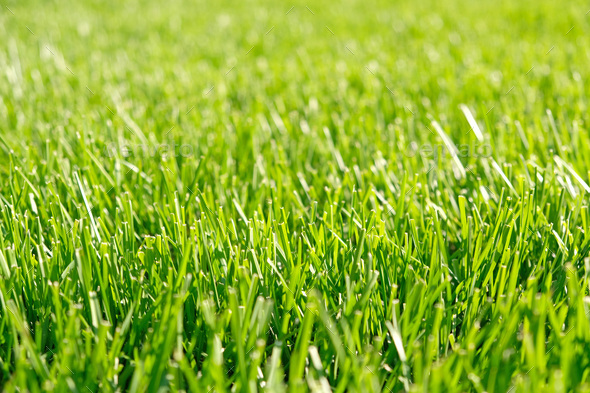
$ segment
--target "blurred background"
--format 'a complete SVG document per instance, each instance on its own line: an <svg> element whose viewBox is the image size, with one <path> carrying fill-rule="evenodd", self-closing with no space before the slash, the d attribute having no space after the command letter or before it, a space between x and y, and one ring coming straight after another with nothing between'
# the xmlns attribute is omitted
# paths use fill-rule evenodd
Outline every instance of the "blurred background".
<svg viewBox="0 0 590 393"><path fill-rule="evenodd" d="M588 142L587 135L578 133L587 125L589 44L588 5L583 2L526 1L372 2L289 2L241 1L197 2L174 0L164 2L150 1L47 1L7 2L0 13L0 130L6 141L3 152L50 151L59 156L73 157L83 150L95 152L109 171L122 171L112 159L113 150L138 167L161 161L161 154L138 153L145 145L158 146L165 140L180 146L189 142L184 154L173 154L177 166L207 154L210 180L230 183L231 176L252 176L252 168L258 161L281 163L295 172L316 173L328 162L333 163L333 143L348 165L368 168L380 153L403 171L429 167L428 161L414 150L436 138L427 125L435 118L457 144L471 145L476 139L458 105L466 104L485 131L492 154L508 162L520 161L521 148L540 165L547 164L547 145L563 152L583 174L590 166L588 158L577 156L576 145ZM553 140L549 130L552 122L571 130L571 140Z"/></svg>

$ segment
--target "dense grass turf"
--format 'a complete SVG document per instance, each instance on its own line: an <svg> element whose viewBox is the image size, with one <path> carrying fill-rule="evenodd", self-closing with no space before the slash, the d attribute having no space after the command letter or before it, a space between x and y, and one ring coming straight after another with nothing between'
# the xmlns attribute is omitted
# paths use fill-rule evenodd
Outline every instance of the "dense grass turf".
<svg viewBox="0 0 590 393"><path fill-rule="evenodd" d="M10 1L0 10L0 384L5 391L143 391L248 392L547 391L590 390L590 258L590 220L588 209L590 146L588 105L590 45L587 2L523 1L369 3L353 0L340 3L220 2Z"/></svg>

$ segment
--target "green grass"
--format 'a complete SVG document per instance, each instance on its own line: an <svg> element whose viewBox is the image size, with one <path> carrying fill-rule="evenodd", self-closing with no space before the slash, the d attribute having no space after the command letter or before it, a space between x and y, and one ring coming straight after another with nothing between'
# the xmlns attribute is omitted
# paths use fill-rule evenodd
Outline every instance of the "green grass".
<svg viewBox="0 0 590 393"><path fill-rule="evenodd" d="M0 10L0 390L7 391L337 392L460 391L494 392L590 391L590 220L589 211L590 142L588 113L590 45L589 4L579 1L387 2L279 2L261 1L196 3L180 0L141 2L7 1Z"/></svg>

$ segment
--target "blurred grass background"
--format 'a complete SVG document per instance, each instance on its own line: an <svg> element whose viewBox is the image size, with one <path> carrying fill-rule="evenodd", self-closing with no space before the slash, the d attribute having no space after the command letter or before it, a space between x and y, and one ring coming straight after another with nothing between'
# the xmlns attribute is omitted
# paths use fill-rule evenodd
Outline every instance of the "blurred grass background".
<svg viewBox="0 0 590 393"><path fill-rule="evenodd" d="M106 107L124 110L146 132L160 136L173 126L185 136L195 139L200 152L218 146L220 134L232 150L260 128L258 115L277 113L298 128L303 117L313 133L299 137L315 139L316 130L327 125L363 146L357 159L363 161L379 147L396 152L408 140L421 140L427 136L422 123L428 113L449 125L456 142L469 139L462 130L469 128L457 106L464 102L482 116L491 108L489 122L507 130L497 137L519 144L510 121L519 119L525 128L535 127L548 107L566 122L579 118L584 121L587 107L588 15L583 2L466 2L375 2L370 5L349 0L341 3L219 2L207 4L176 0L168 2L8 2L2 11L0 32L3 43L0 58L2 69L0 122L5 133L15 130L33 144L73 135L60 129L100 129L99 139L116 140L122 124ZM502 153L510 157L515 153L506 148ZM365 143L377 137L379 144ZM352 144L342 144L344 149L356 147Z"/></svg>

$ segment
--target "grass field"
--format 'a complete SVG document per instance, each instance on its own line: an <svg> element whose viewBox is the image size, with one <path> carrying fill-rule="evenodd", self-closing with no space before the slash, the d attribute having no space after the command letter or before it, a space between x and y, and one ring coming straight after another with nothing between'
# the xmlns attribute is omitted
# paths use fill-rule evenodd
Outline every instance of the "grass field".
<svg viewBox="0 0 590 393"><path fill-rule="evenodd" d="M590 6L586 1L407 1L279 2L99 1L6 1L0 9L0 391L175 392L451 392L590 391L590 218L588 210L590 163L589 104Z"/></svg>

